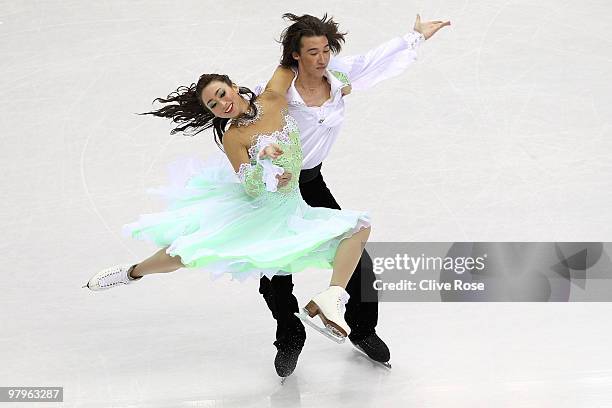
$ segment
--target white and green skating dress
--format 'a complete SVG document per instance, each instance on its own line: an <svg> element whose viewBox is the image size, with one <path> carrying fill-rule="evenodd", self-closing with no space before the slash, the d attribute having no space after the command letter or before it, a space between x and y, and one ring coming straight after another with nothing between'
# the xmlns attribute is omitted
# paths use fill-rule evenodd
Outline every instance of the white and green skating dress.
<svg viewBox="0 0 612 408"><path fill-rule="evenodd" d="M336 250L341 240L370 225L370 219L367 212L311 207L302 199L299 188L299 176L302 160L299 132L295 120L284 110L284 127L276 132L257 136L249 151L250 163L243 163L237 175L225 155L214 163L181 163L182 177L175 178L173 185L157 190L169 199L169 207L165 212L141 215L138 220L123 227L124 233L136 239L150 241L161 247L168 247L166 252L173 256L179 255L183 264L190 268L201 268L217 276L228 273L240 281L251 275L255 276L296 273L306 268L331 269ZM258 152L271 143L277 143L284 152L278 159L258 159ZM293 176L288 185L278 188L275 176L287 170Z"/></svg>

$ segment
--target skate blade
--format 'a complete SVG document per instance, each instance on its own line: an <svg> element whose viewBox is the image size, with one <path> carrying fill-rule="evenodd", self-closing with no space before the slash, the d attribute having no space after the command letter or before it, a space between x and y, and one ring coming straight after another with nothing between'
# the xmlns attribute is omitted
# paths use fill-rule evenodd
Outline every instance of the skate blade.
<svg viewBox="0 0 612 408"><path fill-rule="evenodd" d="M282 377L280 383L280 385L284 385L288 377Z"/></svg>
<svg viewBox="0 0 612 408"><path fill-rule="evenodd" d="M366 358L371 362L381 366L389 370L393 369L392 368L391 364L388 362L380 362L373 359L369 356L363 350L357 346L353 344L355 350Z"/></svg>
<svg viewBox="0 0 612 408"><path fill-rule="evenodd" d="M331 340L339 344L345 343L345 337L340 334L333 326L327 325L325 328L321 327L314 323L308 314L304 309L299 312L293 313L304 322Z"/></svg>

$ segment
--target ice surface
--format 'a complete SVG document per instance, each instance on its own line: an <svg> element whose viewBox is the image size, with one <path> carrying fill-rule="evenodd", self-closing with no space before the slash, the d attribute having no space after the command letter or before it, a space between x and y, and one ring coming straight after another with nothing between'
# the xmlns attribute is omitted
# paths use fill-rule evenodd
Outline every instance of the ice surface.
<svg viewBox="0 0 612 408"><path fill-rule="evenodd" d="M322 169L328 185L342 207L372 211L374 241L611 241L612 208L612 43L609 38L612 3L600 1L331 1L131 1L1 1L0 5L0 69L3 196L0 202L2 278L0 301L0 386L64 386L64 403L39 406L90 407L612 407L612 354L609 349L611 304L485 304L381 303L378 333L391 346L392 372L371 364L346 344L337 345L311 331L294 375L282 388L273 369L275 324L258 291L257 282L211 281L207 275L186 270L148 277L131 286L96 294L80 288L94 272L113 264L141 260L156 248L120 236L121 225L163 207L144 192L166 181L166 164L182 154L206 155L216 149L209 132L193 138L169 134L169 122L133 114L150 109L152 100L193 82L204 72L224 72L240 84L253 85L269 77L280 56L277 37L286 24L279 18L285 12L333 15L349 33L343 55L358 54L412 28L417 11L424 20L449 20L453 23L424 44L422 59L401 76L367 92L350 94L344 131ZM295 292L301 304L325 285L330 272L314 271L297 275Z"/></svg>

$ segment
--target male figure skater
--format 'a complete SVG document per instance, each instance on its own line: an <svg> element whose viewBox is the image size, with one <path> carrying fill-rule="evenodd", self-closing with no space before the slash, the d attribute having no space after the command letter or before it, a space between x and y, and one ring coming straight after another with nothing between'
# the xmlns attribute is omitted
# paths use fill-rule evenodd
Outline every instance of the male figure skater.
<svg viewBox="0 0 612 408"><path fill-rule="evenodd" d="M355 90L364 90L384 80L400 74L417 59L416 48L450 22L436 21L422 22L418 14L412 31L401 37L395 38L362 55L330 58L332 53L339 54L346 33L338 32L338 24L325 15L321 19L310 15L298 16L288 13L282 16L293 23L282 32L280 40L283 48L281 64L294 70L297 75L287 93L290 114L296 119L300 132L304 159L299 179L302 197L310 206L341 209L324 182L321 172L322 164L339 134L344 118L344 96ZM346 288L350 298L346 306L345 319L351 329L349 340L370 358L389 367L390 352L386 344L376 333L378 314L377 293L371 284L375 279L371 257L364 251L361 259ZM277 322L275 367L279 376L287 378L294 370L306 338L303 324L294 314L298 309L298 302L292 292L292 275L261 278L259 290ZM284 185L293 175L286 173L280 176L279 186ZM261 84L254 92L258 94L264 90ZM376 301L362 301L362 294L368 298Z"/></svg>

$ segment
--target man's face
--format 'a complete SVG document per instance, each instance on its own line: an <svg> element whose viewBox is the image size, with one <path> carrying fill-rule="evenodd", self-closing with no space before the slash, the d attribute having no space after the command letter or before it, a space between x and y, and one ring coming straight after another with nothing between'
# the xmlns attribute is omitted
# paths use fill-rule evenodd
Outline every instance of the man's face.
<svg viewBox="0 0 612 408"><path fill-rule="evenodd" d="M328 40L326 36L313 36L309 37L301 37L301 44L300 53L294 52L293 57L298 63L298 68L300 72L305 72L311 75L322 77L329 62L330 58L330 50Z"/></svg>

